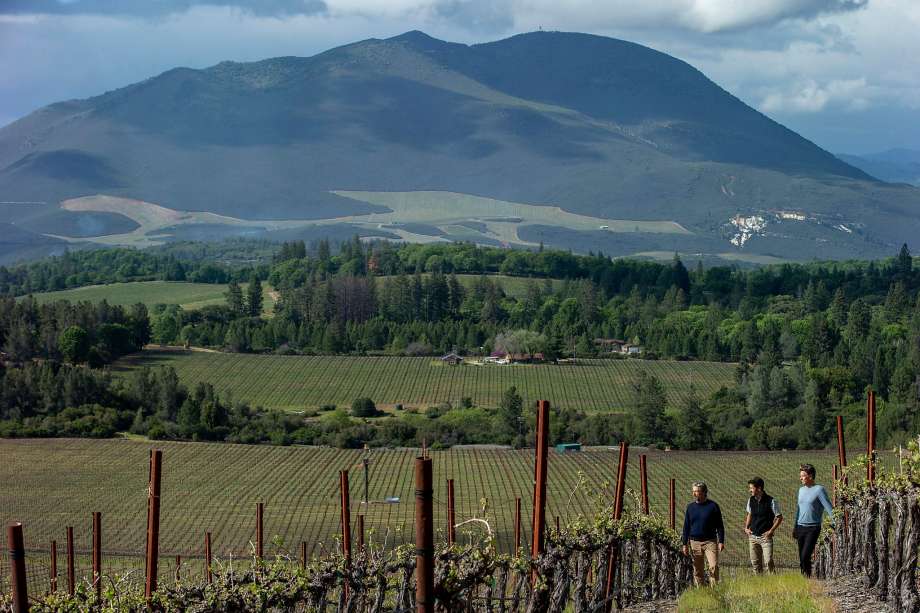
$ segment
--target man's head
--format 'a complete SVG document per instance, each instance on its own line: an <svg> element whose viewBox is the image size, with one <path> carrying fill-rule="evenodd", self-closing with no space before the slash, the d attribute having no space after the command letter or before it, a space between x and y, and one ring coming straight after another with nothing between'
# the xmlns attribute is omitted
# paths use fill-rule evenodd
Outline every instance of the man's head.
<svg viewBox="0 0 920 613"><path fill-rule="evenodd" d="M764 488L764 482L762 478L758 477L754 477L748 481L750 495L755 497L759 497L763 494Z"/></svg>
<svg viewBox="0 0 920 613"><path fill-rule="evenodd" d="M705 482L699 481L694 483L693 482L692 490L693 496L695 500L699 503L705 502L707 498L708 492L708 487Z"/></svg>
<svg viewBox="0 0 920 613"><path fill-rule="evenodd" d="M799 475L800 481L803 485L810 486L814 484L816 475L816 470L814 466L810 464L803 464L800 466Z"/></svg>

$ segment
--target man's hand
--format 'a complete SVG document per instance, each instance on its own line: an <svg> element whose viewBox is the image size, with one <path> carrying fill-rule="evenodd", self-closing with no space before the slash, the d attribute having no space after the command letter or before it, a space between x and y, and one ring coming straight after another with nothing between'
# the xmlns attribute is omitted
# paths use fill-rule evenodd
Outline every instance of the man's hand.
<svg viewBox="0 0 920 613"><path fill-rule="evenodd" d="M762 536L767 539L771 539L773 536L774 532L773 530L769 530L762 535Z"/></svg>
<svg viewBox="0 0 920 613"><path fill-rule="evenodd" d="M752 535L752 532L750 528L746 526L744 530L747 535Z"/></svg>
<svg viewBox="0 0 920 613"><path fill-rule="evenodd" d="M689 550L687 545L683 545L682 548L682 552L684 556L685 556L689 555Z"/></svg>
<svg viewBox="0 0 920 613"><path fill-rule="evenodd" d="M720 553L721 552L723 551L725 546L724 543L719 543L718 548Z"/></svg>

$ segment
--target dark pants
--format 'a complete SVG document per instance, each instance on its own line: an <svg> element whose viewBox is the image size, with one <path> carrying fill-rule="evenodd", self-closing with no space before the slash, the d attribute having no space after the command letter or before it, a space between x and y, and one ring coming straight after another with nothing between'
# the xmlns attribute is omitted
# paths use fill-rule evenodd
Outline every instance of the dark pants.
<svg viewBox="0 0 920 613"><path fill-rule="evenodd" d="M805 575L810 577L812 573L812 558L821 530L820 526L810 526L796 525L796 538L798 546L800 565L800 571Z"/></svg>

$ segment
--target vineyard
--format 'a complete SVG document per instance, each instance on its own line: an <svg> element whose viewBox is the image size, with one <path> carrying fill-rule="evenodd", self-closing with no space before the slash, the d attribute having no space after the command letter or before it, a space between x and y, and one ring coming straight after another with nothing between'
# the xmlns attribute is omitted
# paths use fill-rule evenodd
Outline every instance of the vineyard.
<svg viewBox="0 0 920 613"><path fill-rule="evenodd" d="M367 541L390 547L413 540L413 494L412 465L418 450L357 450L162 442L163 474L160 547L163 557L201 558L204 532L212 531L216 558L247 557L255 534L255 503L264 502L266 556L294 552L304 540L313 555L335 551L339 532L339 469L350 469L351 514L364 516ZM107 559L124 567L143 568L149 442L124 440L0 440L0 521L19 520L26 524L26 547L30 552L47 551L52 538L63 543L65 526L74 525L77 551L89 552L91 511L101 511ZM678 531L693 480L709 482L712 497L722 506L727 530L726 560L729 564L746 565L748 544L742 530L748 478L759 474L788 514L793 510L799 464L807 461L817 465L819 481L828 483L835 458L832 452L647 452L651 512L664 517L668 508L668 479L676 479ZM443 538L446 521L446 479L455 479L456 521L485 517L496 534L498 550L507 553L512 549L516 497L521 497L521 516L529 518L532 512L533 450L455 449L431 452L434 474L434 523L438 539ZM563 526L596 514L601 496L608 498L617 472L617 453L611 450L601 449L565 454L549 453L547 515L550 526L558 516ZM795 544L783 529L776 542L778 565L796 566ZM468 543L483 536L483 526L472 524L458 530L458 542ZM630 461L626 487L638 492L638 462ZM363 458L369 458L368 504L364 504ZM530 540L528 520L524 521L522 543ZM48 569L40 564L29 570L39 576ZM636 507L627 495L627 507Z"/></svg>
<svg viewBox="0 0 920 613"><path fill-rule="evenodd" d="M145 366L168 365L175 368L182 382L189 386L202 382L212 383L219 394L231 393L234 399L269 408L297 410L331 404L348 407L356 397L371 397L379 406L388 407L400 403L406 406L422 407L447 401L455 403L468 396L479 406L498 406L503 392L515 385L527 403L542 398L554 398L559 406L590 411L624 410L632 401L630 384L641 369L661 380L672 407L693 388L702 398L733 381L734 366L726 363L624 360L579 360L574 364L469 365L449 366L431 358L316 356L280 356L147 350L121 360L112 367L117 374Z"/></svg>
<svg viewBox="0 0 920 613"><path fill-rule="evenodd" d="M59 300L99 302L104 300L113 305L130 305L143 302L149 308L156 304L179 304L183 309L190 310L213 304L224 304L227 284L213 284L159 281L143 281L89 286L73 289L39 293L32 295L40 304ZM263 313L271 313L273 303L271 291L264 291ZM247 284L240 284L244 291Z"/></svg>

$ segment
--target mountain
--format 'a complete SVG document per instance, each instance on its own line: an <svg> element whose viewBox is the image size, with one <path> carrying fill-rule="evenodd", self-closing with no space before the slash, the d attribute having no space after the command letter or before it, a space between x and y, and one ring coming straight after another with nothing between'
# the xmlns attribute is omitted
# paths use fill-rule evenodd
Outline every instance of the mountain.
<svg viewBox="0 0 920 613"><path fill-rule="evenodd" d="M683 61L634 43L585 34L537 32L473 46L443 42L416 31L390 39L361 41L306 58L284 57L249 63L225 62L203 70L180 68L100 96L50 105L0 130L0 201L41 202L30 206L0 206L0 221L71 241L145 245L187 235L315 236L324 233L395 237L415 241L470 240L486 244L556 246L614 254L672 254L675 250L759 261L888 255L904 242L920 248L920 189L883 183L744 104ZM73 232L100 223L105 226L96 237Z"/></svg>
<svg viewBox="0 0 920 613"><path fill-rule="evenodd" d="M872 176L887 182L911 184L915 186L920 186L920 151L897 148L877 153L860 155L844 154L838 154L837 157L850 165L860 169Z"/></svg>

